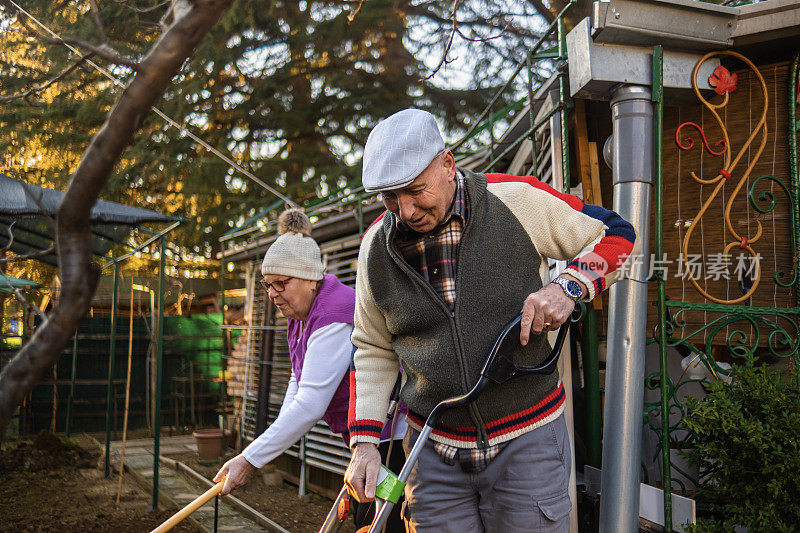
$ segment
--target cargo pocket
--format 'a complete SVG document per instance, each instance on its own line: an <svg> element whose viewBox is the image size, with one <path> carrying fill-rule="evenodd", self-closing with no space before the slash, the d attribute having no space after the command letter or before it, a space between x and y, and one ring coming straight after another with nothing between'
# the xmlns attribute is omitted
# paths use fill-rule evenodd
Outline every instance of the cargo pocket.
<svg viewBox="0 0 800 533"><path fill-rule="evenodd" d="M542 515L541 519L542 523L541 532L569 532L569 520L568 516L571 510L571 503L568 492L563 494L538 501L537 504Z"/></svg>

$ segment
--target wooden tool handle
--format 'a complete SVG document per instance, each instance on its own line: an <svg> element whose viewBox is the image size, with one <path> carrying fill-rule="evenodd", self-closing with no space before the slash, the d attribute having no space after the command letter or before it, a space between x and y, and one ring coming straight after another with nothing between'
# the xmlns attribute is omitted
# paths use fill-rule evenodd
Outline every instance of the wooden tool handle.
<svg viewBox="0 0 800 533"><path fill-rule="evenodd" d="M183 508L151 532L152 533L162 533L170 530L183 520L221 492L225 482L224 477L223 480L216 484Z"/></svg>

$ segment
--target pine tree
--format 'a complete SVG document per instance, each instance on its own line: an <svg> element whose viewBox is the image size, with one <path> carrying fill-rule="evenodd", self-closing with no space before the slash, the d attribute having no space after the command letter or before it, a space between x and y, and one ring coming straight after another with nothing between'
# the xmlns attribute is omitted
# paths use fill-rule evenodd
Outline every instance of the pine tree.
<svg viewBox="0 0 800 533"><path fill-rule="evenodd" d="M509 7L506 2L464 2L460 32L473 38L504 32L501 39L469 44L464 53L473 54L472 72L456 73L467 82L454 89L442 86L437 78L429 79L431 58L444 54L452 2L369 0L350 21L356 1L285 1L257 2L238 0L184 66L157 107L223 153L230 153L241 166L301 204L358 178L361 153L369 131L379 119L411 105L430 109L456 131L463 130L503 80L501 75L511 60L517 61L536 33L496 14ZM275 202L276 198L156 116L150 117L110 179L104 198L185 217L190 219L172 239L187 264L217 252L219 236L241 221ZM0 105L0 153L6 154L2 166L37 184L63 189L83 150L117 96L119 88L85 64L39 94ZM162 9L156 0L99 2L97 15L105 31L94 22L90 3L32 1L28 2L26 8L60 35L96 44L105 42L120 55L140 59L157 36ZM0 38L0 94L8 96L45 83L75 60L63 46L45 45L17 32L3 32ZM93 60L124 80L131 74L127 69L94 56ZM442 78L453 71L445 64ZM498 59L486 59L492 49ZM523 11L525 21L534 11Z"/></svg>

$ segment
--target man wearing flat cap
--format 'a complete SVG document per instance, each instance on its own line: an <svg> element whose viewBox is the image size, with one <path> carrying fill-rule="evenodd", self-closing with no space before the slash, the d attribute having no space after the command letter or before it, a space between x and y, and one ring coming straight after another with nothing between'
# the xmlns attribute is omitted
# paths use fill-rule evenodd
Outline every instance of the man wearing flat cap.
<svg viewBox="0 0 800 533"><path fill-rule="evenodd" d="M515 358L519 364L535 365L545 360L550 348L544 333L566 322L577 300L589 301L619 277L620 267L632 250L635 235L632 226L613 211L582 203L577 197L559 192L532 177L474 173L456 168L453 155L445 146L433 115L419 109L406 109L380 122L369 135L363 158L363 185L367 191L380 191L387 212L366 231L360 250L352 340L356 348L351 375L349 427L354 453L345 480L357 500L373 499L380 458L376 447L399 365L405 376L400 398L409 408L405 447L408 452L432 408L444 399L466 393L475 384L497 334L507 322L522 311L522 330ZM488 388L474 404L447 412L436 426L408 480L403 514L408 531L467 533L477 531L569 531L570 502L568 492L571 458L564 416L564 389L557 373L549 375L531 375ZM569 261L566 271L548 283L547 258Z"/></svg>

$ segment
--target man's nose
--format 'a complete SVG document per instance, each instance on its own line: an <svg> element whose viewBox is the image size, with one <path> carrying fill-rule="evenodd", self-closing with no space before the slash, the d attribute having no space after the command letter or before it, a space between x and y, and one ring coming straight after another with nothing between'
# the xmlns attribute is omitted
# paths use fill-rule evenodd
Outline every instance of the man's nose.
<svg viewBox="0 0 800 533"><path fill-rule="evenodd" d="M403 195L398 197L397 201L399 212L399 216L401 220L406 221L413 219L415 208L414 202L409 198Z"/></svg>
<svg viewBox="0 0 800 533"><path fill-rule="evenodd" d="M279 292L275 290L272 286L269 286L268 291L268 296L271 300L275 300L273 299L276 298L279 293Z"/></svg>

